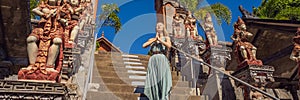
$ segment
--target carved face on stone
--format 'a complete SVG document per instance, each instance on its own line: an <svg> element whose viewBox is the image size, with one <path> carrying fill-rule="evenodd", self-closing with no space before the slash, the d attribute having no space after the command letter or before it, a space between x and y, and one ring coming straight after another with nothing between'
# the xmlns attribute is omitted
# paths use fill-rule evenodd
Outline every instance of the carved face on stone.
<svg viewBox="0 0 300 100"><path fill-rule="evenodd" d="M246 25L245 24L241 24L239 27L239 29L244 30L245 32L246 28Z"/></svg>
<svg viewBox="0 0 300 100"><path fill-rule="evenodd" d="M190 11L188 11L187 17L192 18L192 12Z"/></svg>
<svg viewBox="0 0 300 100"><path fill-rule="evenodd" d="M210 14L208 12L205 17L205 21L208 22L212 22L212 19Z"/></svg>
<svg viewBox="0 0 300 100"><path fill-rule="evenodd" d="M175 19L179 19L180 14L179 16L179 14L175 14Z"/></svg>
<svg viewBox="0 0 300 100"><path fill-rule="evenodd" d="M79 0L70 0L70 4L73 6L77 6L79 4Z"/></svg>
<svg viewBox="0 0 300 100"><path fill-rule="evenodd" d="M238 21L237 22L238 28L245 31L246 30L246 26L243 20L239 17L238 16Z"/></svg>
<svg viewBox="0 0 300 100"><path fill-rule="evenodd" d="M212 22L212 18L209 16L210 17L206 17L206 21L208 22Z"/></svg>

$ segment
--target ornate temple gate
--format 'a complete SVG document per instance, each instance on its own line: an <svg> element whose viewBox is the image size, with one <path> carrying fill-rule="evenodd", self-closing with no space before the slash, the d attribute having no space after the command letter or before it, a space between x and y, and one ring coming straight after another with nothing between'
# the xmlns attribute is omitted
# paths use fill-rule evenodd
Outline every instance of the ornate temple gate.
<svg viewBox="0 0 300 100"><path fill-rule="evenodd" d="M234 80L239 84L243 84L244 88L244 99L248 99L254 95L248 89L252 89L256 91L255 95L259 94L267 96L273 99L278 99L278 98L257 88L256 84L265 84L259 87L264 87L268 81L272 81L274 80L272 75L274 70L273 66L251 67L242 67L245 65L243 64L239 67L246 69L246 70L241 69L237 71L232 75L225 71L225 67L227 66L226 60L231 60L231 53L232 51L229 44L217 41L217 37L214 32L213 26L211 21L209 22L210 15L206 19L203 27L205 31L208 40L205 44L198 35L197 26L189 23L194 21L193 17L190 17L190 13L181 7L176 1L168 0L155 0L156 6L156 10L159 17L157 21L165 24L168 31L173 42L173 53L171 62L175 69L181 73L185 80L191 82L191 88L194 88L192 83L196 83L195 80L202 81L202 86L207 84L206 91L204 90L197 91L197 94L208 95L210 99L230 99L235 98L236 95L233 89L235 86L235 84L231 84L230 78ZM210 71L205 73L205 66L210 67ZM260 80L258 81L248 81L243 79L252 79L252 76L254 80ZM255 61L259 65L263 65L259 61ZM244 78L240 77L239 74L243 74ZM184 74L184 70L188 72L188 74ZM193 64L193 62L197 62L200 64ZM212 74L208 78L208 74ZM190 80L186 78L189 76ZM173 20L172 24L169 23ZM250 72L250 75L246 74ZM226 87L224 83L228 85ZM184 28L180 27L183 25ZM229 89L230 91L225 91Z"/></svg>

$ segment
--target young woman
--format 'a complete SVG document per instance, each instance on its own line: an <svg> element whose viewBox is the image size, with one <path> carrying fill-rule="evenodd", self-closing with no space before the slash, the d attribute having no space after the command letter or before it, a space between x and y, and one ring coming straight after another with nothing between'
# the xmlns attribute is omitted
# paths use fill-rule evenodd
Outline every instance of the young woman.
<svg viewBox="0 0 300 100"><path fill-rule="evenodd" d="M151 51L153 55L150 58L148 64L147 73L146 77L144 94L150 99L148 100L168 100L168 96L169 96L172 85L172 77L171 75L169 62L165 55L164 54L167 50L167 49L171 47L171 42L167 32L163 24L161 23L157 23L156 28L156 36L155 38L151 38L146 42L143 45L144 48L151 46Z"/></svg>

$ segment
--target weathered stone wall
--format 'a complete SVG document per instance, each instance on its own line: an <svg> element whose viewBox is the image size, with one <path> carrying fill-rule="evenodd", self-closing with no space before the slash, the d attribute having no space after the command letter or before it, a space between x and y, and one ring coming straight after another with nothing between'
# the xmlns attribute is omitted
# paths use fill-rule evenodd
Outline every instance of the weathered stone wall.
<svg viewBox="0 0 300 100"><path fill-rule="evenodd" d="M14 63L14 65L21 65L25 63L27 63L26 38L30 32L30 26L29 5L29 0L0 0L0 29L0 44L1 48L3 48L6 53L8 57L6 58Z"/></svg>

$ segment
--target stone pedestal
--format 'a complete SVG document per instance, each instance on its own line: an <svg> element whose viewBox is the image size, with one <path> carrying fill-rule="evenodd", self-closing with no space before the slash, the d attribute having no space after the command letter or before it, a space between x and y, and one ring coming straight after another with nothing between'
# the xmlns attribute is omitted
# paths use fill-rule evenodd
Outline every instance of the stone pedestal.
<svg viewBox="0 0 300 100"><path fill-rule="evenodd" d="M273 66L264 65L260 64L257 64L257 65L249 63L249 61L244 61L243 63L239 65L240 68L232 74L234 76L252 85L262 89L265 89L265 87L268 83L273 82L274 82L273 73L275 70ZM250 98L255 97L255 93L258 94L263 95L259 93L251 90L249 87L245 86L242 84L238 82L236 82L236 86L241 86L244 92L244 98L245 100L249 100ZM252 96L249 94L253 94Z"/></svg>
<svg viewBox="0 0 300 100"><path fill-rule="evenodd" d="M217 46L211 46L202 56L202 57L204 60L206 62L210 64L215 67L217 67L222 70L225 71L226 62L227 60L231 60L230 52L232 51L231 48L227 47L224 45L219 45ZM224 95L223 97L222 85L223 87L222 82L224 78L225 78L223 74L217 71L213 70L209 69L211 70L208 73L210 74L207 80L204 91L203 92L204 95L208 95L210 100L211 99L222 100L222 98L227 98L225 97L230 95Z"/></svg>
<svg viewBox="0 0 300 100"><path fill-rule="evenodd" d="M268 83L270 82L274 82L273 73L275 70L273 66L263 65L247 65L242 68L241 68L233 73L232 75L248 83L252 84L256 84L264 86ZM237 83L237 87L238 86L241 84Z"/></svg>

